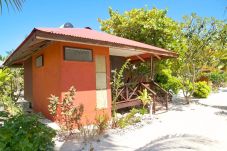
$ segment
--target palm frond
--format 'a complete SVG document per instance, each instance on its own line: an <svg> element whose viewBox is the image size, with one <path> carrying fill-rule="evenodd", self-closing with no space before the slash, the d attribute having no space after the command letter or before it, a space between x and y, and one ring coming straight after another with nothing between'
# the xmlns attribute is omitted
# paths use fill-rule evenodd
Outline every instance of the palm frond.
<svg viewBox="0 0 227 151"><path fill-rule="evenodd" d="M5 4L8 10L8 12L10 7L11 7L15 10L21 11L23 3L26 1L24 0L0 0L0 14L1 14L3 9L3 5Z"/></svg>

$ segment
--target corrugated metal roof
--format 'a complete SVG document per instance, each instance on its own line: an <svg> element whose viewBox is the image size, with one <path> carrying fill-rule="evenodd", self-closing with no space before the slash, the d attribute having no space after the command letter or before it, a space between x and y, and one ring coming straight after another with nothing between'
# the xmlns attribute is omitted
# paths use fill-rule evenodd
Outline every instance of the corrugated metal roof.
<svg viewBox="0 0 227 151"><path fill-rule="evenodd" d="M14 63L19 61L20 60L16 60L15 56L19 57L18 56L22 55L25 51L24 49L22 54L21 51L23 48L22 47L28 42L34 38L36 37L36 33L45 33L45 35L48 40L48 36L52 36L58 40L57 36L62 36L70 38L85 39L88 41L92 41L99 42L102 44L109 46L116 45L114 46L120 47L125 46L129 48L135 49L139 49L154 53L154 54L172 57L177 57L177 55L175 52L166 50L164 49L153 46L139 42L120 37L103 32L98 31L87 28L34 28L27 38L20 44L17 48L7 59L3 64L6 65L13 64L12 61L14 61Z"/></svg>

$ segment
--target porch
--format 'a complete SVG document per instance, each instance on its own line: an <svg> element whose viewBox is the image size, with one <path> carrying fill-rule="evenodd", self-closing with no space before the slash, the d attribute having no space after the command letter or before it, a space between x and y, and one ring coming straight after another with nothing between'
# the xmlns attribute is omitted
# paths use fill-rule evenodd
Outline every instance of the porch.
<svg viewBox="0 0 227 151"><path fill-rule="evenodd" d="M112 48L110 50L110 59L111 71L115 70L116 68L119 72L119 70L125 62L128 59L132 60L129 62L133 65L135 65L141 63L145 63L148 65L149 69L149 73L145 75L141 74L139 78L137 76L137 78L133 75L129 75L126 73L124 73L124 78L123 82L124 82L123 86L122 86L114 93L118 95L115 96L116 100L117 101L112 104L117 110L127 108L134 107L142 105L141 100L138 99L138 95L139 97L141 92L145 89L147 90L149 96L152 98L151 101L149 110L153 113L154 113L159 109L164 109L168 110L168 104L171 100L172 98L172 94L163 89L163 88L154 81L155 69L155 62L159 61L159 60L168 58L167 56L155 55L157 54L145 52L147 53L145 53L138 50L126 50L117 51ZM132 70L129 72L133 72Z"/></svg>

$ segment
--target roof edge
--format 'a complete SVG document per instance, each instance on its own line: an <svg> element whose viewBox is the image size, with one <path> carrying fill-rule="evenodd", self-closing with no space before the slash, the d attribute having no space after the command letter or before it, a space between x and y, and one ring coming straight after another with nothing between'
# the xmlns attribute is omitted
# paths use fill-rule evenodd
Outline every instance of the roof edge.
<svg viewBox="0 0 227 151"><path fill-rule="evenodd" d="M34 28L33 29L30 33L22 42L13 52L13 53L10 54L4 62L3 65L6 66L8 65L9 60L22 46L28 41L31 36L32 38L32 36L37 30L38 29Z"/></svg>

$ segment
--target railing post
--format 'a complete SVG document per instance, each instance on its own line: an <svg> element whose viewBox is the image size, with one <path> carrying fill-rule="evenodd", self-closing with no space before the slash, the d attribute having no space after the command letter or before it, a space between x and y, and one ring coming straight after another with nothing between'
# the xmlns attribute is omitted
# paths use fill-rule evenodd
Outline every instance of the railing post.
<svg viewBox="0 0 227 151"><path fill-rule="evenodd" d="M151 71L151 80L154 80L154 60L152 56L151 55L150 62L151 66L150 64Z"/></svg>
<svg viewBox="0 0 227 151"><path fill-rule="evenodd" d="M128 86L126 86L126 98L127 102L129 97L128 96L129 91L128 90Z"/></svg>
<svg viewBox="0 0 227 151"><path fill-rule="evenodd" d="M156 110L156 105L155 107L156 103L156 95L153 95L153 102L152 109L152 113L155 114Z"/></svg>
<svg viewBox="0 0 227 151"><path fill-rule="evenodd" d="M165 97L166 101L166 110L168 110L168 93L166 93L166 99Z"/></svg>

